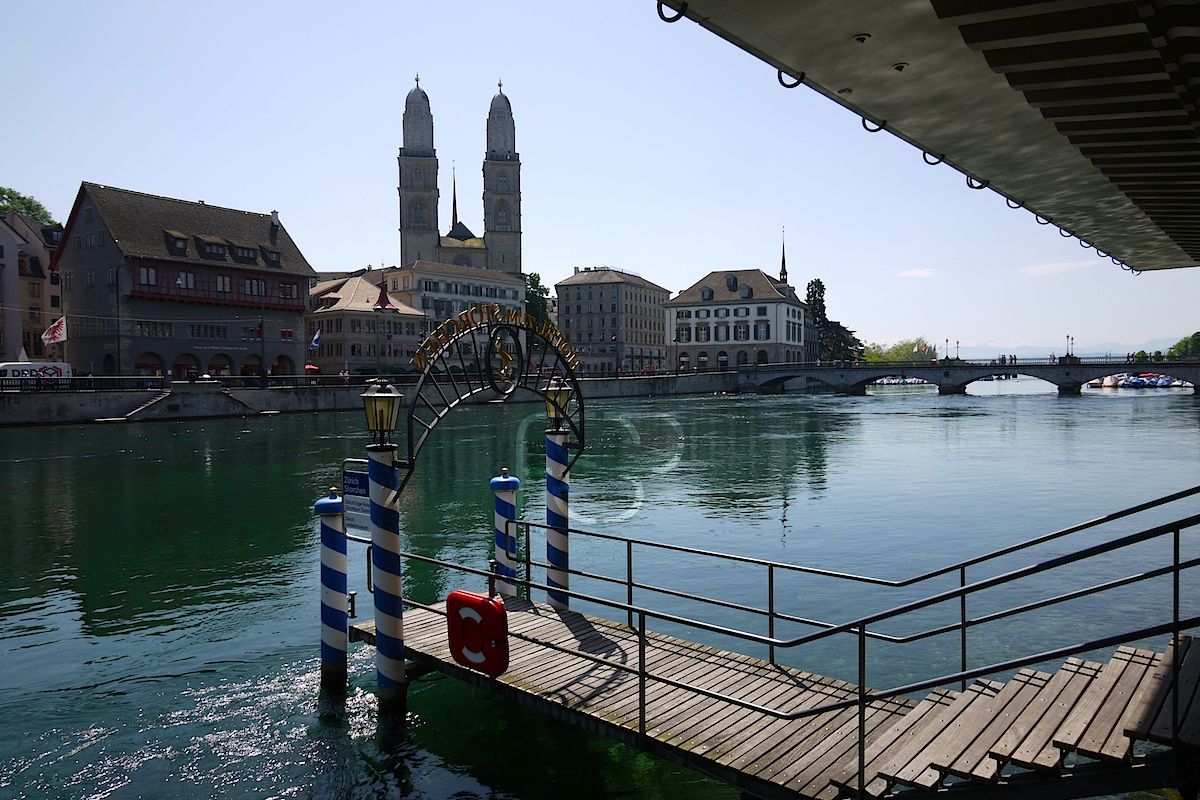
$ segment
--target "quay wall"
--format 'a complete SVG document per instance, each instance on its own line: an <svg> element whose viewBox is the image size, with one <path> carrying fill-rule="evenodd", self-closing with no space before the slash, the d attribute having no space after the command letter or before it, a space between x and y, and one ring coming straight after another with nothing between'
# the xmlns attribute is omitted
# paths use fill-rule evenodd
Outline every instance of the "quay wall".
<svg viewBox="0 0 1200 800"><path fill-rule="evenodd" d="M168 390L40 392L0 392L0 426L21 426L88 423L98 421L153 421L256 416L266 414L361 410L363 386L304 386L260 388L226 388L216 381L173 382ZM737 372L701 373L700 374L579 379L585 400L737 392ZM535 394L517 392L509 402L541 402ZM494 397L482 395L469 402L490 402Z"/></svg>

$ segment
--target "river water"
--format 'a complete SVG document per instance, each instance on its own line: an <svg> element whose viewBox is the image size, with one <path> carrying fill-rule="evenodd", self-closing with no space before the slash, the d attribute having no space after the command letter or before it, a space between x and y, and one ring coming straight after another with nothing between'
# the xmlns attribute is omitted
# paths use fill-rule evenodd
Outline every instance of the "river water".
<svg viewBox="0 0 1200 800"><path fill-rule="evenodd" d="M322 488L337 483L342 458L363 456L360 414L340 413L237 420L0 431L0 481L8 488L0 519L0 796L27 798L391 797L458 798L737 797L725 786L448 679L425 677L413 686L406 734L376 728L372 651L352 648L350 696L342 722L323 721L316 715L318 536L311 509ZM1200 483L1200 404L1187 391L1107 391L1060 399L1048 384L1024 379L977 386L969 396L941 397L928 390L881 390L866 397L716 396L592 402L587 409L588 450L573 473L572 522L578 527L895 579ZM487 481L506 465L527 483L519 502L528 517L542 518L543 418L535 405L457 409L436 431L403 498L402 522L407 550L481 566L487 560L491 510ZM1086 638L1096 617L1131 629L1162 618L1164 593L1157 583L971 635L973 664ZM744 603L765 603L763 574L647 551L637 557L638 577ZM777 585L780 607L834 622L918 596L815 578L795 578ZM957 670L956 635L873 661L870 684L880 686ZM855 680L853 642L830 641L780 658L824 674ZM416 564L405 574L406 592L430 602L459 586L478 589L475 580ZM572 565L622 575L625 562L605 543L577 539ZM1122 575L1161 552L1143 549L1108 563ZM351 549L352 582L366 608L362 549ZM658 608L700 614L688 601L657 599ZM751 628L729 611L709 618ZM1170 518L1199 510L1190 502Z"/></svg>

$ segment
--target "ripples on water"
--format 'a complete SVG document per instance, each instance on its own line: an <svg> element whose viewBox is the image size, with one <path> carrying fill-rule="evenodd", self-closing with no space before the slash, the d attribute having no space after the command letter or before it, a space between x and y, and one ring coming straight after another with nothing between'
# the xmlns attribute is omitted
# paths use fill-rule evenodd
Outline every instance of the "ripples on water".
<svg viewBox="0 0 1200 800"><path fill-rule="evenodd" d="M450 680L422 679L412 690L407 732L380 730L374 714L372 651L353 650L351 693L342 716L324 720L316 714L317 537L311 503L338 478L341 458L362 455L359 414L327 414L266 420L0 431L0 478L20 488L0 514L0 796L40 798L229 797L734 797L726 788ZM865 397L713 397L588 404L589 452L573 474L572 517L575 525L766 558L897 578L1199 483L1200 404L1187 395L941 397L910 392ZM487 480L505 465L525 481L524 514L541 519L542 415L534 406L458 410L432 438L402 504L408 547L439 558L485 564L491 519ZM981 658L1005 655L1015 642L1067 643L1082 635L1081 619L1143 620L1161 612L1161 585L1124 589L1098 614L1084 603L1047 610L1022 628L1000 626L972 633L972 651ZM765 603L761 571L646 550L637 554L638 578L747 603ZM918 596L915 591L849 587L820 579L780 577L779 603L835 621ZM958 650L936 640L927 647L888 650L873 681L900 681L956 662ZM785 656L829 675L853 679L853 648L831 642ZM1147 549L1093 563L1072 578L1081 585L1132 572L1158 551ZM601 542L576 539L572 563L623 575L623 555ZM424 601L465 583L436 569L412 568L405 588ZM351 583L368 615L361 549L351 553ZM980 614L1013 598L982 595L971 602ZM945 610L933 609L911 621L912 629L945 620ZM697 614L684 600L668 600L663 608ZM1038 558L1067 552L1062 543L1043 547Z"/></svg>

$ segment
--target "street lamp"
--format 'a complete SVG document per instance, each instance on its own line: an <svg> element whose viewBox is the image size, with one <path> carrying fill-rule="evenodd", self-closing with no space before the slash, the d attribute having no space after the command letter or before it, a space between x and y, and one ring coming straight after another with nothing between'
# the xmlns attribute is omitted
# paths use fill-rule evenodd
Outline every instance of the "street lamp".
<svg viewBox="0 0 1200 800"><path fill-rule="evenodd" d="M366 414L368 431L377 436L379 446L387 446L390 435L396 428L403 396L393 385L382 379L371 380L367 389L361 396Z"/></svg>
<svg viewBox="0 0 1200 800"><path fill-rule="evenodd" d="M548 418L555 431L561 430L563 421L567 416L566 409L570 398L571 388L556 374L551 380L546 391L546 410Z"/></svg>
<svg viewBox="0 0 1200 800"><path fill-rule="evenodd" d="M372 312L386 312L399 313L399 309L392 304L386 290L386 276L381 276L379 297L372 307ZM377 319L376 324L376 362L377 376L382 377L381 362L381 353L380 330L382 326L382 319Z"/></svg>

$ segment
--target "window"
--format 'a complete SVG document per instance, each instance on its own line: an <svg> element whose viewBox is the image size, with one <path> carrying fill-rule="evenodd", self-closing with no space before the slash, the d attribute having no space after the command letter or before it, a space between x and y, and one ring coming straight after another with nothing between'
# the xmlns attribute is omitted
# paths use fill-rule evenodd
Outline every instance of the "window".
<svg viewBox="0 0 1200 800"><path fill-rule="evenodd" d="M50 273L50 285L60 285L61 279L59 273L56 271ZM0 257L4 256L3 255L3 249L4 248L0 247Z"/></svg>
<svg viewBox="0 0 1200 800"><path fill-rule="evenodd" d="M701 309L696 311L696 318L703 318L708 319L711 315L711 310L707 309Z"/></svg>
<svg viewBox="0 0 1200 800"><path fill-rule="evenodd" d="M290 342L294 341L294 331L289 329L281 329L280 334L280 341Z"/></svg>
<svg viewBox="0 0 1200 800"><path fill-rule="evenodd" d="M497 205L496 214L497 226L503 229L509 227L509 209L507 203L502 202Z"/></svg>
<svg viewBox="0 0 1200 800"><path fill-rule="evenodd" d="M424 226L425 222L425 209L423 203L417 200L411 207L410 221L413 225Z"/></svg>
<svg viewBox="0 0 1200 800"><path fill-rule="evenodd" d="M170 322L152 321L135 321L135 336L154 338L173 338L174 332L174 324Z"/></svg>
<svg viewBox="0 0 1200 800"><path fill-rule="evenodd" d="M266 263L272 266L280 266L280 252L263 248L262 249L264 260Z"/></svg>
<svg viewBox="0 0 1200 800"><path fill-rule="evenodd" d="M769 321L763 320L755 322L754 329L754 339L759 341L768 340L770 339L770 325Z"/></svg>
<svg viewBox="0 0 1200 800"><path fill-rule="evenodd" d="M211 243L204 243L203 246L202 251L205 257L218 258L224 258L225 254L225 246L223 245Z"/></svg>
<svg viewBox="0 0 1200 800"><path fill-rule="evenodd" d="M743 299L750 299L753 295L753 291L751 286L747 285L743 285L741 288L740 295Z"/></svg>
<svg viewBox="0 0 1200 800"><path fill-rule="evenodd" d="M696 328L696 342L706 342L710 341L710 328L708 323L697 323Z"/></svg>
<svg viewBox="0 0 1200 800"><path fill-rule="evenodd" d="M418 187L424 187L424 175L422 167L415 167L412 172L412 185Z"/></svg>
<svg viewBox="0 0 1200 800"><path fill-rule="evenodd" d="M156 269L151 267L141 267L139 270L139 284L145 286L157 286L157 280Z"/></svg>
<svg viewBox="0 0 1200 800"><path fill-rule="evenodd" d="M733 317L745 317L749 316L749 307L739 307L734 309Z"/></svg>
<svg viewBox="0 0 1200 800"><path fill-rule="evenodd" d="M738 282L735 275L730 274L726 276L726 284L728 291L732 292L736 290L738 286Z"/></svg>
<svg viewBox="0 0 1200 800"><path fill-rule="evenodd" d="M705 301L709 301L713 299L713 290L708 287L703 287L701 290L701 298Z"/></svg>
<svg viewBox="0 0 1200 800"><path fill-rule="evenodd" d="M233 245L233 255L236 260L250 262L256 262L256 255L254 249Z"/></svg>
<svg viewBox="0 0 1200 800"><path fill-rule="evenodd" d="M176 285L178 288L191 290L195 288L195 273L191 272L180 272L176 280Z"/></svg>
<svg viewBox="0 0 1200 800"><path fill-rule="evenodd" d="M222 293L230 293L232 290L232 283L231 276L225 275L218 275L216 278L216 291Z"/></svg>
<svg viewBox="0 0 1200 800"><path fill-rule="evenodd" d="M242 338L246 340L254 340L260 338L262 328L259 324L254 326L244 327L242 329Z"/></svg>
<svg viewBox="0 0 1200 800"><path fill-rule="evenodd" d="M763 317L767 316L768 310L766 306L757 306L756 309L756 316Z"/></svg>
<svg viewBox="0 0 1200 800"><path fill-rule="evenodd" d="M729 340L729 324L719 324L714 326L714 340L720 342Z"/></svg>
<svg viewBox="0 0 1200 800"><path fill-rule="evenodd" d="M30 298L40 298L42 295L42 285L38 282L31 282L29 285L29 294Z"/></svg>
<svg viewBox="0 0 1200 800"><path fill-rule="evenodd" d="M297 284L290 282L279 282L279 297L283 298L292 299L296 298L298 295L298 288Z"/></svg>
<svg viewBox="0 0 1200 800"><path fill-rule="evenodd" d="M94 269L89 267L86 271L86 287L90 288L94 286Z"/></svg>
<svg viewBox="0 0 1200 800"><path fill-rule="evenodd" d="M243 290L243 295L254 296L261 296L265 295L265 281L258 279L248 279L244 279Z"/></svg>
<svg viewBox="0 0 1200 800"><path fill-rule="evenodd" d="M501 191L507 191L509 186L507 173L501 173L498 177L498 189Z"/></svg>
<svg viewBox="0 0 1200 800"><path fill-rule="evenodd" d="M60 296L56 295L52 295L50 299L51 301L51 307L56 308L61 307L61 300Z"/></svg>
<svg viewBox="0 0 1200 800"><path fill-rule="evenodd" d="M186 239L172 237L172 246L176 254L186 254L187 243Z"/></svg>
<svg viewBox="0 0 1200 800"><path fill-rule="evenodd" d="M729 316L730 312L729 308L719 308L714 311L714 316L720 318L724 318Z"/></svg>
<svg viewBox="0 0 1200 800"><path fill-rule="evenodd" d="M89 223L93 221L93 210L90 206L84 209L84 221Z"/></svg>
<svg viewBox="0 0 1200 800"><path fill-rule="evenodd" d="M734 325L734 339L737 341L748 341L750 338L750 334L749 323L745 322L741 322Z"/></svg>

